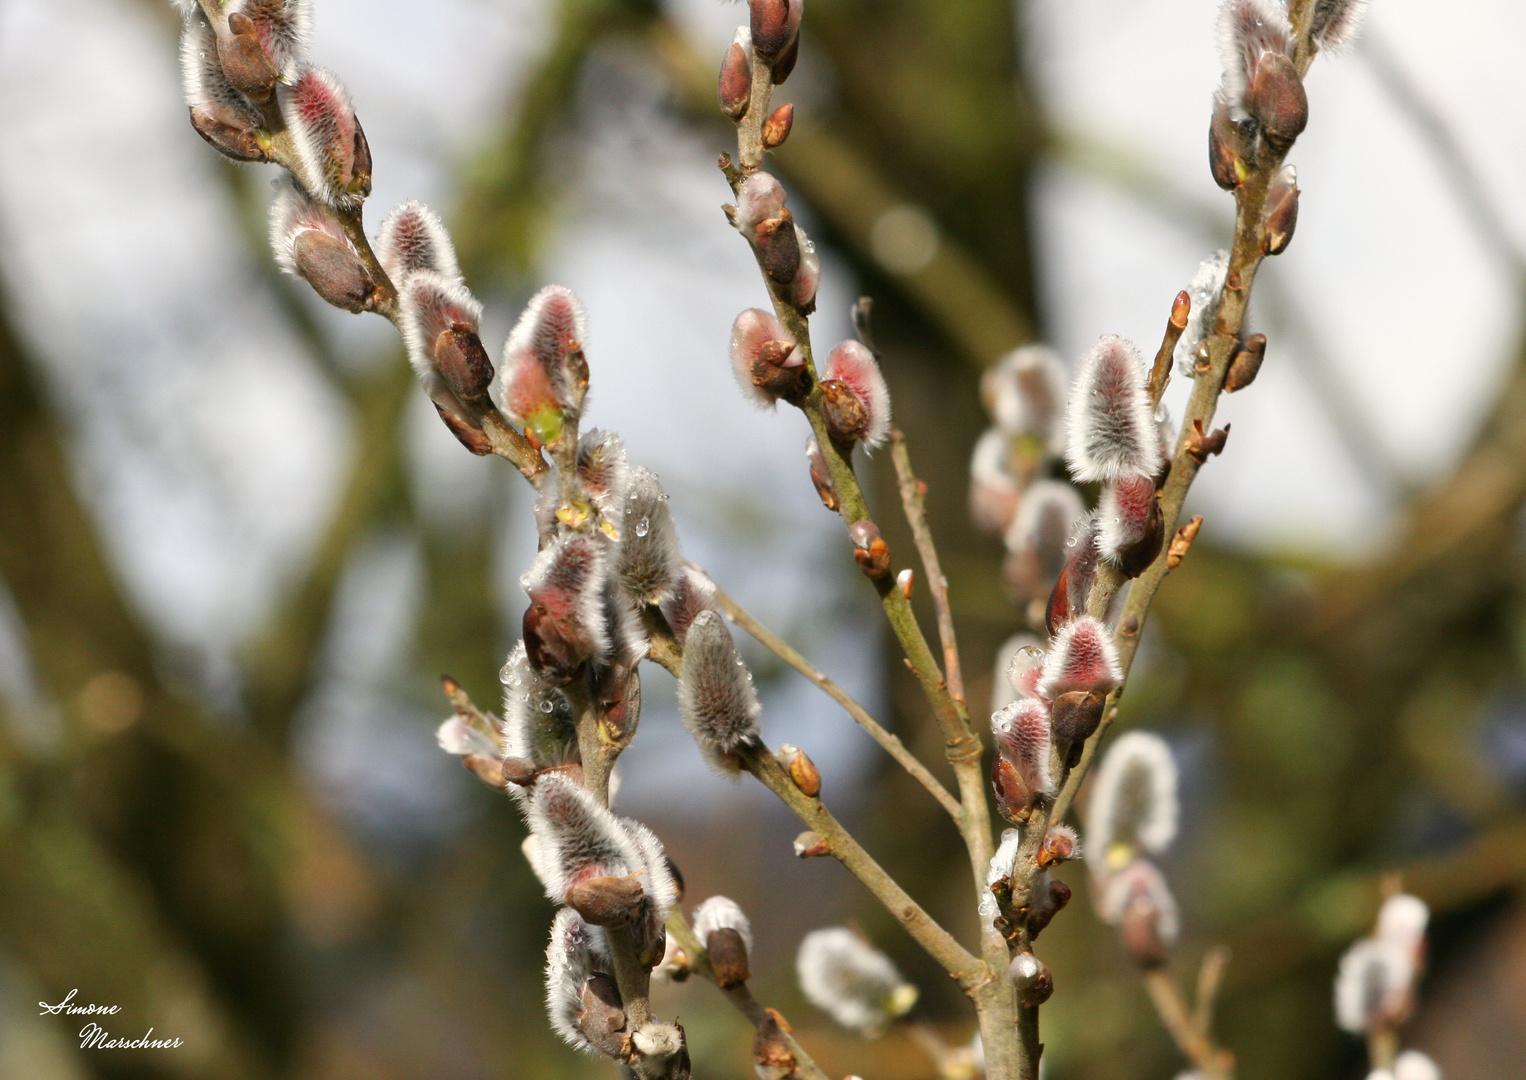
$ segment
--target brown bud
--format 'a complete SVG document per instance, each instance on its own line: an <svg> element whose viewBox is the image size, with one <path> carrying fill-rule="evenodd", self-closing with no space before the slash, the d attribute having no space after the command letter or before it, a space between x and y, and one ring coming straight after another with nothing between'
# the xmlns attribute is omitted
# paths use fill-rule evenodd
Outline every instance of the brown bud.
<svg viewBox="0 0 1526 1080"><path fill-rule="evenodd" d="M1139 538L1119 550L1119 564L1126 576L1131 579L1139 576L1152 564L1160 552L1164 541L1164 522L1158 500L1153 500L1150 505L1142 533ZM1167 461L1163 466L1163 470L1170 468Z"/></svg>
<svg viewBox="0 0 1526 1080"><path fill-rule="evenodd" d="M774 1009L767 1009L762 1021L758 1024L753 1045L753 1058L758 1076L764 1080L783 1080L794 1073L797 1063L786 1036L787 1026L780 1015Z"/></svg>
<svg viewBox="0 0 1526 1080"><path fill-rule="evenodd" d="M624 745L627 738L632 736L641 711L641 686L638 666L615 660L611 664L595 666L590 674L590 688L599 707L600 727L606 738L618 745Z"/></svg>
<svg viewBox="0 0 1526 1080"><path fill-rule="evenodd" d="M797 403L809 389L809 373L804 363L789 364L796 347L792 341L766 341L751 365L751 378L754 385L791 403Z"/></svg>
<svg viewBox="0 0 1526 1080"><path fill-rule="evenodd" d="M794 39L798 32L801 9L800 0L750 0L750 28L753 47L760 56L771 59L779 55Z"/></svg>
<svg viewBox="0 0 1526 1080"><path fill-rule="evenodd" d="M1232 119L1227 103L1216 102L1210 125L1209 140L1210 164L1214 181L1225 190L1235 190L1255 166L1259 157L1256 144L1256 133L1249 123L1238 123Z"/></svg>
<svg viewBox="0 0 1526 1080"><path fill-rule="evenodd" d="M1276 255L1285 250L1290 243L1296 227L1299 202L1299 190L1295 182L1288 185L1274 186L1269 198L1274 194L1278 196L1275 203L1269 207L1265 227L1262 249L1266 255Z"/></svg>
<svg viewBox="0 0 1526 1080"><path fill-rule="evenodd" d="M792 216L786 208L777 217L766 220L759 224L756 231L757 243L763 268L771 280L779 284L787 284L793 281L799 270L800 262L800 248Z"/></svg>
<svg viewBox="0 0 1526 1080"><path fill-rule="evenodd" d="M805 831L798 835L793 844L795 855L801 859L827 856L831 854L831 849L827 840L813 831Z"/></svg>
<svg viewBox="0 0 1526 1080"><path fill-rule="evenodd" d="M1067 905L1072 896L1072 889L1063 881L1049 880L1047 888L1036 889L1030 909L1028 920L1028 927L1030 938L1036 938L1049 924L1055 915Z"/></svg>
<svg viewBox="0 0 1526 1080"><path fill-rule="evenodd" d="M349 244L327 233L314 229L307 229L298 233L292 248L293 261L298 272L327 303L358 314L370 306L374 295L374 286L364 265Z"/></svg>
<svg viewBox="0 0 1526 1080"><path fill-rule="evenodd" d="M891 567L891 556L887 543L881 538L875 537L866 548L855 548L854 557L864 574L872 579L879 579L889 574Z"/></svg>
<svg viewBox="0 0 1526 1080"><path fill-rule="evenodd" d="M741 120L745 115L749 104L751 91L751 74L749 57L740 44L734 42L729 47L723 60L718 79L718 97L721 111L734 120Z"/></svg>
<svg viewBox="0 0 1526 1080"><path fill-rule="evenodd" d="M260 125L238 114L225 110L210 111L193 105L190 110L191 125L201 137L221 153L235 160L247 162L263 162L268 160L267 152L260 140L262 130Z"/></svg>
<svg viewBox="0 0 1526 1080"><path fill-rule="evenodd" d="M1067 738L1075 743L1087 740L1102 721L1102 707L1108 698L1100 689L1075 689L1054 699L1053 718L1054 738Z"/></svg>
<svg viewBox="0 0 1526 1080"><path fill-rule="evenodd" d="M750 977L749 959L745 942L738 931L727 926L709 933L706 942L706 948L720 989L728 989L746 982Z"/></svg>
<svg viewBox="0 0 1526 1080"><path fill-rule="evenodd" d="M472 453L481 456L492 453L492 444L487 435L464 419L452 413L438 403L434 402L437 411L451 433Z"/></svg>
<svg viewBox="0 0 1526 1080"><path fill-rule="evenodd" d="M581 1007L578 1023L579 1029L592 1045L605 1054L617 1058L626 1058L630 1052L629 1037L626 1031L626 1018L618 986L613 978L601 973L595 973L585 980L580 990Z"/></svg>
<svg viewBox="0 0 1526 1080"><path fill-rule="evenodd" d="M501 774L505 782L521 786L528 786L533 785L540 771L534 763L527 759L516 757L508 757L503 759L500 765Z"/></svg>
<svg viewBox="0 0 1526 1080"><path fill-rule="evenodd" d="M505 784L505 778L501 770L500 762L494 759L474 754L466 754L462 756L462 765L491 787L502 789Z"/></svg>
<svg viewBox="0 0 1526 1080"><path fill-rule="evenodd" d="M591 925L607 927L622 926L628 923L641 908L644 894L641 884L633 877L598 876L585 879L570 886L563 900Z"/></svg>
<svg viewBox="0 0 1526 1080"><path fill-rule="evenodd" d="M1202 516L1198 515L1191 518L1186 525L1179 528L1172 540L1167 553L1167 569L1174 569L1179 566L1186 556L1201 527L1203 521Z"/></svg>
<svg viewBox="0 0 1526 1080"><path fill-rule="evenodd" d="M349 193L362 199L370 195L372 188L372 160L367 139L357 117L350 174L346 189Z"/></svg>
<svg viewBox="0 0 1526 1080"><path fill-rule="evenodd" d="M1051 831L1046 834L1037 857L1038 866L1046 868L1069 860L1074 856L1074 838L1066 832L1057 832Z"/></svg>
<svg viewBox="0 0 1526 1080"><path fill-rule="evenodd" d="M1227 370L1223 388L1226 393L1233 393L1250 385L1256 377L1263 361L1267 338L1262 334L1255 334L1246 338L1239 350L1231 361Z"/></svg>
<svg viewBox="0 0 1526 1080"><path fill-rule="evenodd" d="M479 405L488 401L488 389L494 374L493 366L476 331L470 325L458 323L441 333L434 343L434 357L436 366L447 388L462 402L471 405Z"/></svg>
<svg viewBox="0 0 1526 1080"><path fill-rule="evenodd" d="M799 39L798 34L772 64L772 82L776 85L782 85L792 72L798 59L799 49Z"/></svg>
<svg viewBox="0 0 1526 1080"><path fill-rule="evenodd" d="M1124 913L1119 925L1119 938L1126 952L1134 962L1145 968L1154 968L1164 965L1168 958L1168 948L1159 931L1160 912L1147 898L1140 897L1135 899Z"/></svg>
<svg viewBox="0 0 1526 1080"><path fill-rule="evenodd" d="M867 427L867 411L863 403L847 383L840 380L832 379L821 382L823 414L832 438L840 443L852 443L863 435Z"/></svg>
<svg viewBox="0 0 1526 1080"><path fill-rule="evenodd" d="M765 122L762 129L762 142L765 149L773 149L783 144L789 136L792 126L794 110L793 104L787 103L776 108Z"/></svg>
<svg viewBox="0 0 1526 1080"><path fill-rule="evenodd" d="M818 769L804 751L790 744L783 744L780 748L778 755L795 785L805 794L813 798L819 795L821 788L821 777Z"/></svg>
<svg viewBox="0 0 1526 1080"><path fill-rule="evenodd" d="M991 777L993 792L998 810L1005 819L1014 824L1026 823L1031 810L1032 794L1018 770L1003 757L998 754L993 759Z"/></svg>
<svg viewBox="0 0 1526 1080"><path fill-rule="evenodd" d="M268 101L273 93L278 74L261 44L255 24L246 14L235 13L228 16L226 33L217 38L218 60L229 83L235 89L257 103Z"/></svg>
<svg viewBox="0 0 1526 1080"><path fill-rule="evenodd" d="M1173 301L1169 322L1173 328L1180 332L1185 330L1189 320L1191 309L1191 303L1190 294L1185 290L1181 290Z"/></svg>
<svg viewBox="0 0 1526 1080"><path fill-rule="evenodd" d="M1194 420L1195 435L1187 449L1188 454L1200 464L1205 463L1208 457L1221 453L1227 441L1230 425L1226 424L1224 428L1215 430L1205 435L1201 420Z"/></svg>
<svg viewBox="0 0 1526 1080"><path fill-rule="evenodd" d="M1308 104L1305 90L1292 60L1282 53L1266 52L1260 56L1254 81L1247 93L1247 105L1271 141L1282 146L1290 145L1305 128L1308 117Z"/></svg>

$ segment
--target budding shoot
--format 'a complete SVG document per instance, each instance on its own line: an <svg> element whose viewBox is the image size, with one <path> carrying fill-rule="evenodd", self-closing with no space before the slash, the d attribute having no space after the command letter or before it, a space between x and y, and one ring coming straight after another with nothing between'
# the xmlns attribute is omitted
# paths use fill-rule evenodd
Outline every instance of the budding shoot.
<svg viewBox="0 0 1526 1080"><path fill-rule="evenodd" d="M661 606L671 598L682 575L681 556L678 534L668 505L668 495L663 491L657 475L639 465L630 468L625 487L624 515L620 529L621 537L616 569L617 576L629 594L640 603Z"/></svg>
<svg viewBox="0 0 1526 1080"><path fill-rule="evenodd" d="M712 896L694 910L692 918L694 933L705 946L719 986L725 990L750 979L750 957L753 947L753 937L749 919L735 902L724 896Z"/></svg>
<svg viewBox="0 0 1526 1080"><path fill-rule="evenodd" d="M734 321L730 344L730 357L734 375L745 397L760 408L772 407L781 397L789 401L796 400L805 392L808 376L804 356L775 317L760 309L746 309Z"/></svg>
<svg viewBox="0 0 1526 1080"><path fill-rule="evenodd" d="M824 407L828 409L828 425L834 436L845 442L860 440L869 451L883 446L889 434L891 422L891 408L889 391L874 355L860 342L849 339L832 350L822 374L823 381ZM844 397L840 389L828 395L827 386L829 382L839 384L857 405L857 411L840 404L835 410L825 403ZM834 414L838 416L839 432L832 422Z"/></svg>
<svg viewBox="0 0 1526 1080"><path fill-rule="evenodd" d="M583 347L587 335L586 316L582 304L569 288L550 284L535 294L518 320L504 347L498 397L508 415L526 426L543 445L554 445L561 437L566 416L578 416L587 390L589 374Z"/></svg>
<svg viewBox="0 0 1526 1080"><path fill-rule="evenodd" d="M320 297L332 305L357 313L369 307L374 301L375 287L364 264L345 234L340 223L332 210L314 200L288 176L275 181L269 221L269 235L276 260L283 272L306 279Z"/></svg>

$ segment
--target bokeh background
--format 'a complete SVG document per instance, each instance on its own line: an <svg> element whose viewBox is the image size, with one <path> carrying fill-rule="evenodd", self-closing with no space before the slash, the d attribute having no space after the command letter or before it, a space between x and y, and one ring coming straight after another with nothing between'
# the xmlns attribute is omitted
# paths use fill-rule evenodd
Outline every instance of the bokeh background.
<svg viewBox="0 0 1526 1080"><path fill-rule="evenodd" d="M535 544L525 490L506 467L462 452L415 389L390 326L330 310L273 269L263 236L269 175L221 163L186 125L176 69L177 16L162 0L0 0L0 1076L20 1078L527 1078L610 1074L555 1043L544 1022L538 974L551 911L523 860L516 814L433 746L445 671L486 704L524 603L515 583ZM1374 0L1362 45L1310 74L1311 124L1293 154L1304 193L1297 240L1259 276L1252 319L1272 341L1260 380L1221 409L1235 433L1192 494L1203 536L1161 594L1120 723L1160 729L1183 768L1187 830L1167 869L1186 912L1181 978L1215 942L1234 949L1219 1027L1246 1080L1364 1076L1363 1048L1333 1027L1329 985L1339 951L1368 925L1386 881L1400 880L1435 909L1432 961L1407 1041L1435 1056L1451 1080L1518 1075L1526 1055L1526 626L1526 356L1522 349L1526 9L1507 0ZM806 482L799 417L751 412L734 389L724 353L732 317L763 299L754 265L718 210L727 193L713 162L730 138L713 105L713 70L745 8L706 0L318 0L314 57L349 84L377 163L369 219L414 196L445 214L495 342L538 284L570 284L591 309L592 416L663 477L690 557L935 762L938 740L887 644L839 532ZM898 417L926 479L978 705L997 645L1023 621L1001 588L999 543L974 533L965 509L968 452L984 426L975 388L981 367L1023 341L1046 340L1071 358L1103 331L1154 344L1176 292L1230 232L1232 201L1212 185L1202 151L1217 62L1210 0L810 0L801 65L781 98L797 103L796 131L773 165L825 257L818 344L846 337L850 300L869 293ZM853 919L924 988L918 1016L958 1043L974 1032L957 994L837 865L790 855L796 825L762 790L712 776L678 726L669 677L652 668L641 735L624 762L621 809L654 825L685 872L692 900L725 891L752 913L759 941L756 986L830 1073L889 1080L934 1074L904 1033L867 1045L836 1031L793 988L793 949L810 927ZM940 812L831 703L744 641L762 685L768 738L804 745L823 769L828 799L917 896L966 936L974 929L962 852ZM1117 946L1092 917L1079 868L1077 899L1041 941L1059 988L1043 1017L1052 1080L1167 1079L1183 1067ZM686 1023L699 1077L749 1077L747 1028L706 985L663 989L658 1005ZM79 1052L74 1021L36 1013L76 987L81 1000L122 1006L113 1027L182 1037L179 1051ZM887 460L864 466L892 508Z"/></svg>

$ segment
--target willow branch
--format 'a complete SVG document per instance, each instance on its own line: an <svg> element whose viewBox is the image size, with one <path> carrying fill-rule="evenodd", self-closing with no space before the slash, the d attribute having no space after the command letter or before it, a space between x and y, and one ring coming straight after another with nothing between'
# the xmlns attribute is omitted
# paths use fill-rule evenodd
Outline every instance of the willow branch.
<svg viewBox="0 0 1526 1080"><path fill-rule="evenodd" d="M1228 1080L1233 1074L1233 1057L1214 1044L1206 1029L1200 1026L1183 999L1175 981L1163 966L1145 972L1143 978L1146 988L1163 1025L1181 1052L1207 1080Z"/></svg>
<svg viewBox="0 0 1526 1080"><path fill-rule="evenodd" d="M909 934L968 991L991 976L983 962L965 949L922 908L863 848L830 812L818 797L805 795L775 757L762 743L742 751L742 766L773 792L814 832L826 842L830 854L866 886Z"/></svg>
<svg viewBox="0 0 1526 1080"><path fill-rule="evenodd" d="M896 471L903 508L912 532L928 581L928 587L934 603L939 634L944 656L944 668L949 691L953 698L962 704L966 701L951 609L949 603L947 578L942 574L934 539L927 518L925 503L925 486L913 473L904 436L898 429L891 433L891 452Z"/></svg>
<svg viewBox="0 0 1526 1080"><path fill-rule="evenodd" d="M933 796L956 821L962 816L960 804L916 756L909 751L898 737L883 727L858 703L839 686L809 663L799 652L764 626L717 586L715 593L717 602L730 619L749 633L753 638L812 682L836 702L915 779Z"/></svg>
<svg viewBox="0 0 1526 1080"><path fill-rule="evenodd" d="M746 982L730 987L721 987L716 977L706 949L676 906L666 923L668 934L674 938L682 949L689 969L717 987L721 994L757 1029L768 1019L769 1010L762 1007ZM793 1076L798 1080L828 1080L826 1075L797 1041L789 1030L781 1022L779 1029L795 1059Z"/></svg>

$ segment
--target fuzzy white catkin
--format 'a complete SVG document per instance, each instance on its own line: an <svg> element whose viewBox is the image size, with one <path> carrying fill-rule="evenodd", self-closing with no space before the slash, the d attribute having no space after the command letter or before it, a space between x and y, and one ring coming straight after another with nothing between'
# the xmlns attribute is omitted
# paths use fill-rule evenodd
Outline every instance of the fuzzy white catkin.
<svg viewBox="0 0 1526 1080"><path fill-rule="evenodd" d="M381 224L376 245L376 255L396 287L401 288L414 273L428 271L458 282L463 280L452 241L440 219L421 202L410 200L393 208Z"/></svg>
<svg viewBox="0 0 1526 1080"><path fill-rule="evenodd" d="M537 838L537 859L546 881L548 899L562 903L570 886L586 876L624 877L648 869L649 855L619 819L599 803L579 783L563 773L548 773L538 778L526 811L528 828Z"/></svg>
<svg viewBox="0 0 1526 1080"><path fill-rule="evenodd" d="M545 983L547 1008L551 1025L558 1036L580 1051L592 1053L596 1050L578 1027L581 1010L581 989L585 980L597 970L610 968L602 931L588 926L572 909L562 908L553 923L547 954Z"/></svg>
<svg viewBox="0 0 1526 1080"><path fill-rule="evenodd" d="M740 659L722 617L714 611L702 611L692 621L685 640L683 669L678 688L680 713L686 728L709 756L729 753L757 739L759 732L757 720L761 710L750 673Z"/></svg>
<svg viewBox="0 0 1526 1080"><path fill-rule="evenodd" d="M1177 769L1169 747L1157 734L1134 730L1119 737L1107 751L1096 773L1086 818L1088 847L1097 859L1105 859L1114 842L1132 835L1148 852L1157 853L1167 850L1177 834L1179 814ZM1130 821L1119 821L1121 811L1134 808L1136 814ZM1136 806L1126 806L1126 801L1138 799Z"/></svg>
<svg viewBox="0 0 1526 1080"><path fill-rule="evenodd" d="M1334 1001L1337 1024L1354 1035L1366 1032L1374 1016L1386 1013L1407 993L1415 975L1414 961L1408 950L1396 943L1376 938L1365 938L1353 944L1341 958L1334 985Z"/></svg>
<svg viewBox="0 0 1526 1080"><path fill-rule="evenodd" d="M1156 475L1162 462L1152 403L1146 388L1146 374L1142 357L1132 344L1116 335L1103 335L1080 360L1067 405L1065 457L1073 477L1079 482L1110 481L1124 475Z"/></svg>
<svg viewBox="0 0 1526 1080"><path fill-rule="evenodd" d="M837 1022L868 1037L880 1035L891 1019L906 1012L915 1001L916 989L905 982L889 958L866 943L847 927L835 927L813 931L803 939L797 957L797 973L802 991L813 1004L831 1014Z"/></svg>
<svg viewBox="0 0 1526 1080"><path fill-rule="evenodd" d="M682 571L679 539L668 504L668 498L655 474L639 465L631 468L626 481L625 503L617 562L617 576L631 596L646 604L661 605L671 596Z"/></svg>
<svg viewBox="0 0 1526 1080"><path fill-rule="evenodd" d="M692 920L694 933L703 944L711 933L721 929L730 929L736 931L743 941L749 956L753 950L753 937L750 921L738 904L724 896L717 895L707 899L694 910Z"/></svg>
<svg viewBox="0 0 1526 1080"><path fill-rule="evenodd" d="M1423 941L1429 917L1428 906L1418 898L1408 894L1397 894L1385 900L1381 907L1376 922L1375 936L1381 939L1391 941L1417 952Z"/></svg>

